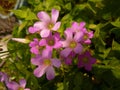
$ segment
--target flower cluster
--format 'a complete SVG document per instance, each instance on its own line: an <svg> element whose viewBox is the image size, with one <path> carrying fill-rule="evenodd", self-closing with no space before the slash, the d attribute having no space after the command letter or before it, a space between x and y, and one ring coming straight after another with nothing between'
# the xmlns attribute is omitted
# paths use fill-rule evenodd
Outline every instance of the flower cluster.
<svg viewBox="0 0 120 90"><path fill-rule="evenodd" d="M29 88L25 88L26 84L26 80L24 79L22 79L18 82L20 83L14 82L16 81L11 81L7 74L3 72L0 72L0 82L6 83L5 84L7 89L10 90L31 90Z"/></svg>
<svg viewBox="0 0 120 90"><path fill-rule="evenodd" d="M37 77L42 77L46 72L46 76L48 80L52 80L55 76L55 67L58 68L60 68L61 64L71 65L74 61L74 58L78 57L77 58L77 63L78 68L84 67L86 69L84 70L90 71L92 68L92 63L93 65L96 61L96 59L92 57L90 52L86 49L85 48L91 44L91 38L93 38L93 31L88 31L85 26L86 23L84 22L76 23L78 22L73 22L71 26L71 27L66 28L66 30L64 30L64 36L60 36L62 35L58 32L59 27L60 29L61 22L57 22L59 15L59 11L55 9L52 9L51 14L51 18L46 12L42 11L37 14L37 15L40 21L36 22L35 22L33 26L29 27L29 30L28 30L30 34L38 34L41 36L39 37L33 38L33 41L29 42L31 43L29 44L31 53L35 55L31 59L31 63L37 66L37 67L34 71L34 75ZM63 61L65 62L62 62Z"/></svg>

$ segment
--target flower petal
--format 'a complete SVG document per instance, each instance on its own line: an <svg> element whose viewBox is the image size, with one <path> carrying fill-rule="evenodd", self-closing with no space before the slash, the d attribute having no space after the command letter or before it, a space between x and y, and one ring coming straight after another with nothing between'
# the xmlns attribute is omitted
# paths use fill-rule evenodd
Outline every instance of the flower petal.
<svg viewBox="0 0 120 90"><path fill-rule="evenodd" d="M40 20L47 23L50 22L50 17L49 16L46 12L42 11L37 14L37 15Z"/></svg>
<svg viewBox="0 0 120 90"><path fill-rule="evenodd" d="M25 88L24 90L31 90L29 88Z"/></svg>
<svg viewBox="0 0 120 90"><path fill-rule="evenodd" d="M52 53L51 49L46 48L46 50L45 48L42 52L42 57L47 58L51 58L52 57Z"/></svg>
<svg viewBox="0 0 120 90"><path fill-rule="evenodd" d="M52 30L56 31L60 28L61 22L57 22L56 24L55 22L54 28L53 26Z"/></svg>
<svg viewBox="0 0 120 90"><path fill-rule="evenodd" d="M21 79L19 82L21 87L22 86L24 89L26 85L26 80L25 79Z"/></svg>
<svg viewBox="0 0 120 90"><path fill-rule="evenodd" d="M44 37L42 38L47 37L50 35L50 30L46 29L43 29L40 33L41 37Z"/></svg>
<svg viewBox="0 0 120 90"><path fill-rule="evenodd" d="M35 28L39 29L39 32L42 28L43 29L47 27L45 22L36 22L34 25Z"/></svg>
<svg viewBox="0 0 120 90"><path fill-rule="evenodd" d="M13 81L9 82L8 81L7 85L6 85L9 90L18 90L19 86L19 84Z"/></svg>
<svg viewBox="0 0 120 90"><path fill-rule="evenodd" d="M83 34L84 36L83 32L77 32L74 37L75 41L80 42L83 38Z"/></svg>
<svg viewBox="0 0 120 90"><path fill-rule="evenodd" d="M45 73L46 69L48 66L44 65L40 65L34 70L34 74L36 77L40 77Z"/></svg>
<svg viewBox="0 0 120 90"><path fill-rule="evenodd" d="M31 48L30 51L32 53L37 55L38 53L39 55L39 51L38 48L36 48L35 46Z"/></svg>
<svg viewBox="0 0 120 90"><path fill-rule="evenodd" d="M85 70L90 71L92 70L92 65L90 64L86 64L88 65L85 65L84 69L85 67Z"/></svg>
<svg viewBox="0 0 120 90"><path fill-rule="evenodd" d="M51 59L53 66L54 66L58 68L60 67L61 63L59 59Z"/></svg>
<svg viewBox="0 0 120 90"><path fill-rule="evenodd" d="M34 41L31 41L29 45L31 47L33 47L39 44L39 42L37 38L34 38Z"/></svg>
<svg viewBox="0 0 120 90"><path fill-rule="evenodd" d="M55 9L52 9L52 14L51 12L52 17L52 21L54 24L57 20L59 15L59 11Z"/></svg>
<svg viewBox="0 0 120 90"><path fill-rule="evenodd" d="M56 32L55 31L54 35L53 35L56 41L59 40L60 40L60 33Z"/></svg>
<svg viewBox="0 0 120 90"><path fill-rule="evenodd" d="M35 27L29 27L28 31L30 32L28 33L32 33L32 34L37 32L38 30L39 32L39 29Z"/></svg>
<svg viewBox="0 0 120 90"><path fill-rule="evenodd" d="M91 64L95 64L96 63L96 59L92 57L90 57L90 62Z"/></svg>
<svg viewBox="0 0 120 90"><path fill-rule="evenodd" d="M66 40L70 41L69 40L71 41L73 39L73 35L72 31L68 28L69 29L65 30Z"/></svg>
<svg viewBox="0 0 120 90"><path fill-rule="evenodd" d="M67 48L66 48L60 52L61 56L67 57L69 55L72 50L73 49Z"/></svg>
<svg viewBox="0 0 120 90"><path fill-rule="evenodd" d="M65 58L65 64L67 65L71 65L72 63L72 58Z"/></svg>
<svg viewBox="0 0 120 90"><path fill-rule="evenodd" d="M62 43L62 47L68 47L70 42L66 40L64 41L59 41Z"/></svg>
<svg viewBox="0 0 120 90"><path fill-rule="evenodd" d="M4 82L7 83L9 78L8 79L8 75L6 73L2 72L0 72L0 82Z"/></svg>
<svg viewBox="0 0 120 90"><path fill-rule="evenodd" d="M55 72L53 67L51 66L49 66L46 70L46 76L48 80L52 80L55 76Z"/></svg>
<svg viewBox="0 0 120 90"><path fill-rule="evenodd" d="M88 39L83 42L86 44L91 44L91 41L92 40Z"/></svg>
<svg viewBox="0 0 120 90"><path fill-rule="evenodd" d="M79 60L78 64L78 68L84 67L84 62L83 64L82 60Z"/></svg>
<svg viewBox="0 0 120 90"><path fill-rule="evenodd" d="M46 44L46 39L41 39L39 43L39 46L45 46Z"/></svg>
<svg viewBox="0 0 120 90"><path fill-rule="evenodd" d="M80 30L83 29L86 24L85 22L80 22Z"/></svg>
<svg viewBox="0 0 120 90"><path fill-rule="evenodd" d="M76 47L75 49L74 47L74 52L77 53L77 54L82 52L83 50L83 46L80 44L79 43Z"/></svg>
<svg viewBox="0 0 120 90"><path fill-rule="evenodd" d="M91 31L89 32L88 33L89 38L93 38L93 34L94 36L93 31Z"/></svg>
<svg viewBox="0 0 120 90"><path fill-rule="evenodd" d="M36 57L31 58L31 63L35 65L39 65L43 63L41 59L42 59L41 56L42 55L36 55Z"/></svg>
<svg viewBox="0 0 120 90"><path fill-rule="evenodd" d="M77 22L73 22L72 25L72 30L74 33L77 29L78 31L78 26L79 26Z"/></svg>
<svg viewBox="0 0 120 90"><path fill-rule="evenodd" d="M62 43L60 41L56 42L56 44L54 45L54 49L55 47L56 49L62 47Z"/></svg>

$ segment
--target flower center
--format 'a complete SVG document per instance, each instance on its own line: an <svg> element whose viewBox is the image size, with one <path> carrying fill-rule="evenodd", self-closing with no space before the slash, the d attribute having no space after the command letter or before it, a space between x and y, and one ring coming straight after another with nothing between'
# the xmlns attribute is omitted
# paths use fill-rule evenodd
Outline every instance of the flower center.
<svg viewBox="0 0 120 90"><path fill-rule="evenodd" d="M77 45L78 44L74 41L71 41L69 47L71 48L75 48Z"/></svg>
<svg viewBox="0 0 120 90"><path fill-rule="evenodd" d="M51 63L50 59L45 59L44 62L45 65L50 65Z"/></svg>
<svg viewBox="0 0 120 90"><path fill-rule="evenodd" d="M84 38L84 40L88 39L88 35L86 33L83 38Z"/></svg>
<svg viewBox="0 0 120 90"><path fill-rule="evenodd" d="M24 88L23 87L19 87L18 90L24 90Z"/></svg>
<svg viewBox="0 0 120 90"><path fill-rule="evenodd" d="M88 63L89 61L87 57L84 57L83 60L84 63Z"/></svg>
<svg viewBox="0 0 120 90"><path fill-rule="evenodd" d="M53 46L55 43L53 39L51 40L47 40L47 44L50 46Z"/></svg>
<svg viewBox="0 0 120 90"><path fill-rule="evenodd" d="M51 23L48 24L48 29L52 30L51 29L53 28L53 24Z"/></svg>

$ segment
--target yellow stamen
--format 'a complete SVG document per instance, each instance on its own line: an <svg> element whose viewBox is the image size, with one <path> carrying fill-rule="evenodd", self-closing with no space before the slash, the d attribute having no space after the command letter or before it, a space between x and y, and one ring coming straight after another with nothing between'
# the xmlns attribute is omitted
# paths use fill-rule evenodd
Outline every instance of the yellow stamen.
<svg viewBox="0 0 120 90"><path fill-rule="evenodd" d="M54 44L54 40L49 40L48 43L49 46L53 46Z"/></svg>
<svg viewBox="0 0 120 90"><path fill-rule="evenodd" d="M51 29L53 28L53 24L51 23L48 24L48 29L52 30Z"/></svg>
<svg viewBox="0 0 120 90"><path fill-rule="evenodd" d="M88 63L89 61L87 57L84 57L83 60L84 63Z"/></svg>
<svg viewBox="0 0 120 90"><path fill-rule="evenodd" d="M48 59L45 59L44 62L45 65L50 65L51 63L52 62Z"/></svg>
<svg viewBox="0 0 120 90"><path fill-rule="evenodd" d="M84 38L84 40L88 39L88 35L86 33L83 38Z"/></svg>
<svg viewBox="0 0 120 90"><path fill-rule="evenodd" d="M74 41L70 42L69 48L70 47L71 48L75 48L77 45L78 44Z"/></svg>
<svg viewBox="0 0 120 90"><path fill-rule="evenodd" d="M24 88L23 87L19 87L18 90L24 90Z"/></svg>

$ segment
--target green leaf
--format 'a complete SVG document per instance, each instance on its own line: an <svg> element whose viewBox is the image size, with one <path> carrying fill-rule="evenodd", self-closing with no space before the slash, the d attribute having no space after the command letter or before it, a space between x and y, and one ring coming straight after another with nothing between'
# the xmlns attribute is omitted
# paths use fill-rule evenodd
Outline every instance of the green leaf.
<svg viewBox="0 0 120 90"><path fill-rule="evenodd" d="M95 14L96 14L96 12L90 4L85 5Z"/></svg>
<svg viewBox="0 0 120 90"><path fill-rule="evenodd" d="M54 6L56 1L54 0L45 0L43 4L46 8L47 10L51 10L53 6Z"/></svg>
<svg viewBox="0 0 120 90"><path fill-rule="evenodd" d="M25 10L13 10L13 12L17 17L22 18L26 18L27 16L27 11Z"/></svg>
<svg viewBox="0 0 120 90"><path fill-rule="evenodd" d="M98 2L96 3L103 1L101 0L87 0L95 3Z"/></svg>
<svg viewBox="0 0 120 90"><path fill-rule="evenodd" d="M119 50L120 52L120 44L113 40L112 45L112 50Z"/></svg>
<svg viewBox="0 0 120 90"><path fill-rule="evenodd" d="M38 19L35 13L33 12L29 9L28 8L27 14L28 16L24 19L27 20L38 20Z"/></svg>
<svg viewBox="0 0 120 90"><path fill-rule="evenodd" d="M57 90L63 90L63 83L57 83Z"/></svg>
<svg viewBox="0 0 120 90"><path fill-rule="evenodd" d="M27 86L25 87L29 86L31 90L42 90L40 89L41 87L41 86L38 82L38 78L37 78L32 74L28 74L27 77L28 75L27 79L28 83L27 81Z"/></svg>
<svg viewBox="0 0 120 90"><path fill-rule="evenodd" d="M61 21L65 21L66 22L72 19L72 16L69 14L68 14L64 15L64 16L61 20Z"/></svg>
<svg viewBox="0 0 120 90"><path fill-rule="evenodd" d="M71 7L72 9L71 3L67 3L65 6L65 7L67 10L71 10Z"/></svg>
<svg viewBox="0 0 120 90"><path fill-rule="evenodd" d="M74 90L81 90L82 85L83 81L83 74L80 72L76 74L74 80L74 86L75 84Z"/></svg>
<svg viewBox="0 0 120 90"><path fill-rule="evenodd" d="M26 25L27 25L28 21L23 21L25 22L22 22L18 28L18 32L17 32L19 36L20 33Z"/></svg>
<svg viewBox="0 0 120 90"><path fill-rule="evenodd" d="M120 42L120 29L118 28L113 28L112 27L111 32L115 37L115 42L116 40L119 44Z"/></svg>
<svg viewBox="0 0 120 90"><path fill-rule="evenodd" d="M110 23L114 26L120 28L120 18L116 19L116 21Z"/></svg>
<svg viewBox="0 0 120 90"><path fill-rule="evenodd" d="M112 70L112 71L114 75L117 79L120 79L120 68L119 67Z"/></svg>

